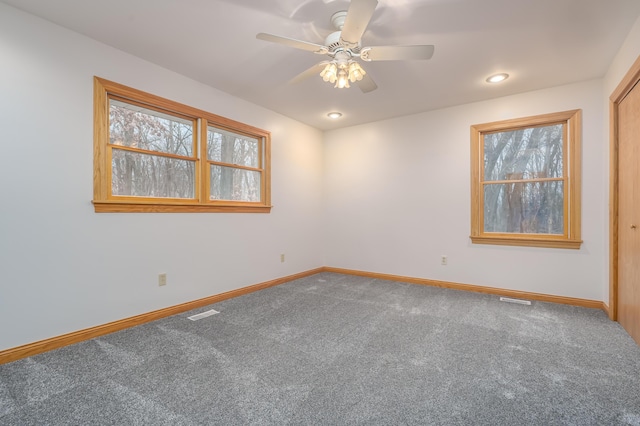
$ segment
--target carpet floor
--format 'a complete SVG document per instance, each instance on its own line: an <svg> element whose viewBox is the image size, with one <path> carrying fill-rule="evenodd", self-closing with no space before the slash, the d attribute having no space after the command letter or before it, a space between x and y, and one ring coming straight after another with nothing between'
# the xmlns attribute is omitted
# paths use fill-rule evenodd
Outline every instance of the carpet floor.
<svg viewBox="0 0 640 426"><path fill-rule="evenodd" d="M626 332L599 310L538 302L528 306L501 302L494 296L330 273L323 273L4 365L0 365L0 425L552 425L640 425L640 349ZM212 309L220 313L192 322L186 317Z"/></svg>

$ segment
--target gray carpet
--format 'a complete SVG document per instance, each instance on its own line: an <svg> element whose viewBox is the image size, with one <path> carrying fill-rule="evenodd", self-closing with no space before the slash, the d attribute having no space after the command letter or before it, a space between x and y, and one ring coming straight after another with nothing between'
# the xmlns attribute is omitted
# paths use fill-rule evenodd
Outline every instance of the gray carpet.
<svg viewBox="0 0 640 426"><path fill-rule="evenodd" d="M296 425L640 425L640 349L618 324L609 321L603 311L537 302L530 307L499 302L498 297L338 274L323 273L9 364L0 365L0 425L243 425L247 424ZM186 317L213 308L221 313L193 322Z"/></svg>

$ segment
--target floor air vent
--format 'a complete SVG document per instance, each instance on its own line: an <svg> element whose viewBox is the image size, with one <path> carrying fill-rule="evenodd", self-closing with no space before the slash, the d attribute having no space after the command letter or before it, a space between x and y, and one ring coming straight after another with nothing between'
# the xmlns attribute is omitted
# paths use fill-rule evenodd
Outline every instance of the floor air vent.
<svg viewBox="0 0 640 426"><path fill-rule="evenodd" d="M217 311L212 309L208 311L207 311L194 315L188 317L189 320L196 321L209 316L220 313Z"/></svg>
<svg viewBox="0 0 640 426"><path fill-rule="evenodd" d="M500 301L505 302L513 303L518 304L527 305L531 305L531 301L520 299L511 298L507 297L500 297Z"/></svg>

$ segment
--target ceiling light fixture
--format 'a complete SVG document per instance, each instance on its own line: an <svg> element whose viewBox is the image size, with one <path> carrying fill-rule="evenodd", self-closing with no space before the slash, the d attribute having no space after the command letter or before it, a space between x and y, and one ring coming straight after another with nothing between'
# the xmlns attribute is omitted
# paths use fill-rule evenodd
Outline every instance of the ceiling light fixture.
<svg viewBox="0 0 640 426"><path fill-rule="evenodd" d="M362 68L355 60L351 59L351 54L345 51L338 51L335 55L333 60L327 62L324 68L320 74L324 81L333 84L335 88L350 88L349 82L353 83L362 80L366 72Z"/></svg>
<svg viewBox="0 0 640 426"><path fill-rule="evenodd" d="M497 83L501 82L505 80L509 77L509 74L505 73L501 73L490 76L485 80L489 83Z"/></svg>
<svg viewBox="0 0 640 426"><path fill-rule="evenodd" d="M327 114L328 117L332 119L337 119L341 117L342 115L342 113L338 112L331 112Z"/></svg>

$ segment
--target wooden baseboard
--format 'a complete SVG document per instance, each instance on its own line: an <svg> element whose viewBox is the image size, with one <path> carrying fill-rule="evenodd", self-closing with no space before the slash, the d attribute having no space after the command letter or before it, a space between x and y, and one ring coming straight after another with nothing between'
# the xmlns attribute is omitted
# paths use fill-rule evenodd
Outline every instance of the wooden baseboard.
<svg viewBox="0 0 640 426"><path fill-rule="evenodd" d="M8 349L0 352L0 364L3 364L87 340L166 317L250 293L322 272L323 268L315 269L253 285L192 301L127 318L43 340Z"/></svg>
<svg viewBox="0 0 640 426"><path fill-rule="evenodd" d="M511 290L450 282L386 274L330 267L325 267L321 269L326 272L331 272L368 277L372 278L425 285L451 289L482 293L516 298L571 305L590 308L601 309L607 312L606 305L601 301L568 297L559 296L537 293Z"/></svg>
<svg viewBox="0 0 640 426"><path fill-rule="evenodd" d="M8 349L0 352L0 365L87 340L166 317L264 289L322 272L330 272L424 285L525 299L601 309L609 315L609 308L604 302L600 301L551 295L464 284L419 278L330 267L323 267L253 285L173 306L127 318L13 348Z"/></svg>

